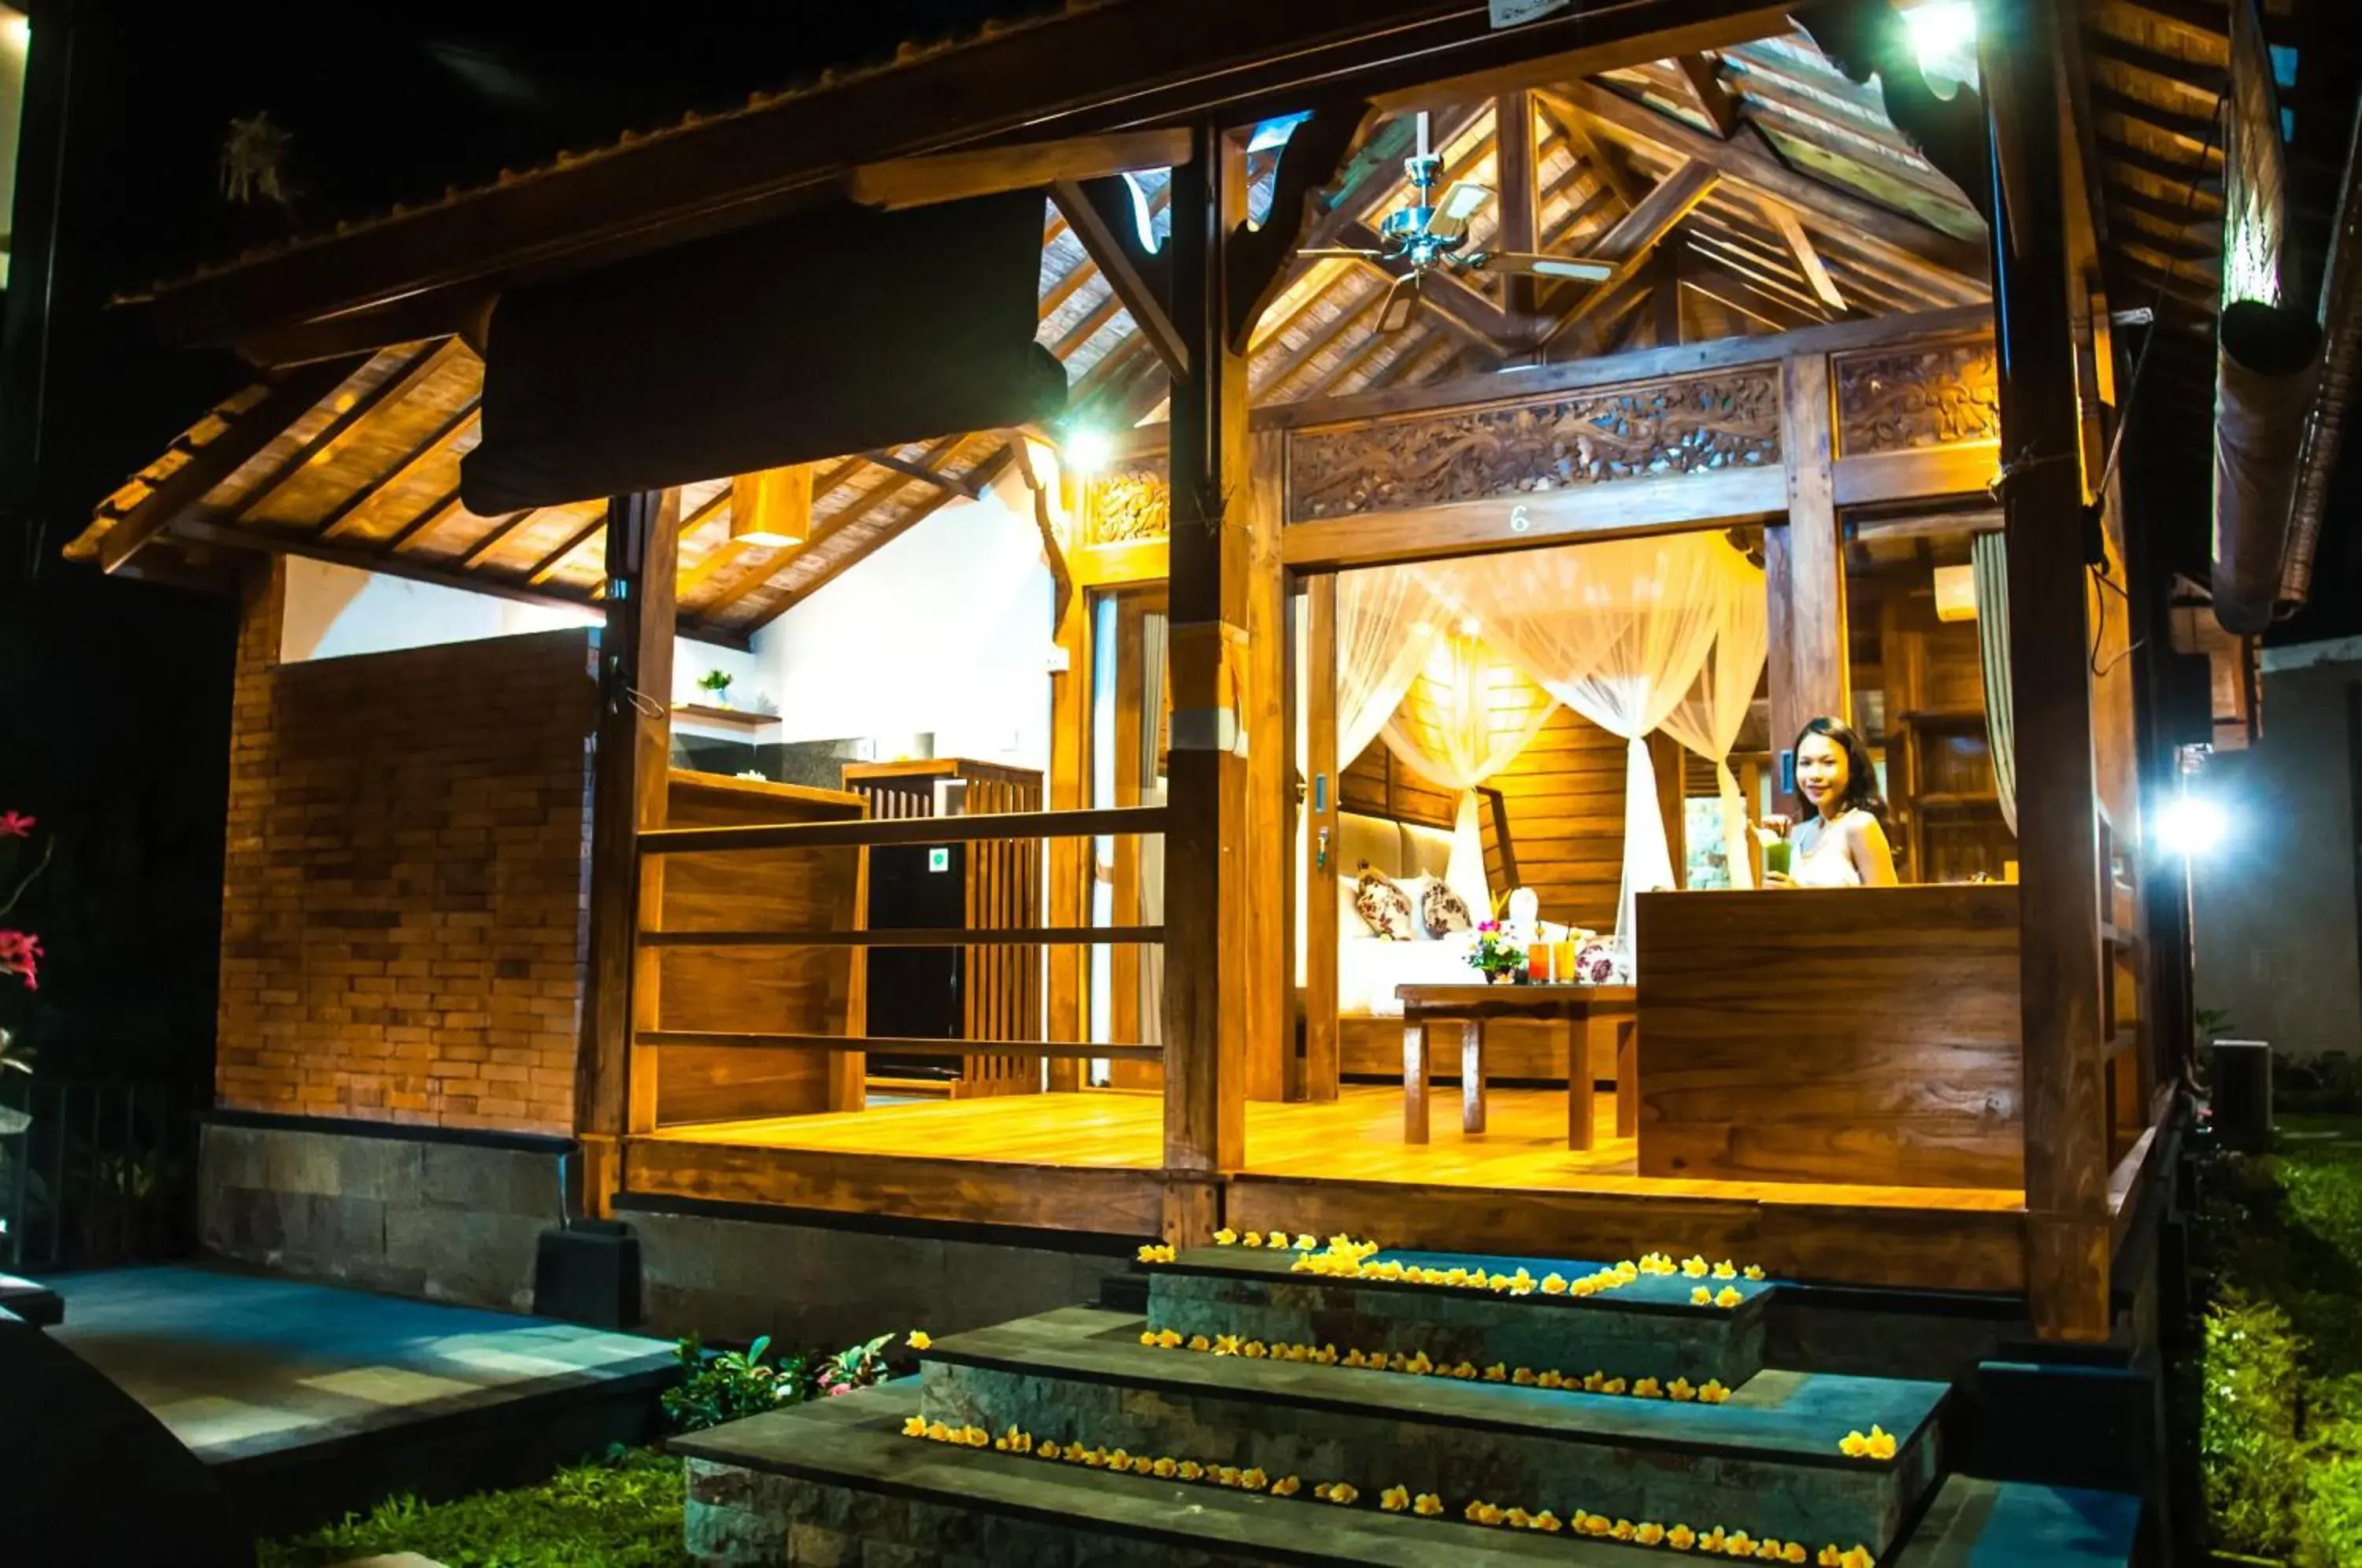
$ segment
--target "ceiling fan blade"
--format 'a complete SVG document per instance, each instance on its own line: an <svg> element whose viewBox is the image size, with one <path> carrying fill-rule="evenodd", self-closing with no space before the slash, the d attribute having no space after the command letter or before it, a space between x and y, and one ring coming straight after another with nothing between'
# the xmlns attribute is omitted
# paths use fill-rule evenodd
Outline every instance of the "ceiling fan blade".
<svg viewBox="0 0 2362 1568"><path fill-rule="evenodd" d="M1587 259L1516 252L1492 252L1470 259L1470 264L1482 271L1598 282L1613 275L1616 264Z"/></svg>
<svg viewBox="0 0 2362 1568"><path fill-rule="evenodd" d="M1421 275L1416 271L1398 277L1389 290L1382 305L1376 329L1379 333L1394 333L1401 330L1408 325L1420 297Z"/></svg>
<svg viewBox="0 0 2362 1568"><path fill-rule="evenodd" d="M1385 253L1375 249L1330 247L1326 248L1308 248L1297 250L1295 254L1298 259L1383 259Z"/></svg>
<svg viewBox="0 0 2362 1568"><path fill-rule="evenodd" d="M1494 193L1489 188L1464 180L1456 182L1448 190L1429 219L1426 232L1438 238L1455 239L1466 235L1470 219L1492 200Z"/></svg>

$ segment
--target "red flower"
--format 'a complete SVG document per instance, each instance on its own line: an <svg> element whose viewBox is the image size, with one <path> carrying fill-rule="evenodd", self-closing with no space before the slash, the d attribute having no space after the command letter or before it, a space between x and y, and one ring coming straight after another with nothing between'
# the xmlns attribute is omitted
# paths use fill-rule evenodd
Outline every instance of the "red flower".
<svg viewBox="0 0 2362 1568"><path fill-rule="evenodd" d="M39 938L31 933L12 930L0 929L0 976L16 975L22 977L28 990L38 990L38 962L43 954Z"/></svg>
<svg viewBox="0 0 2362 1568"><path fill-rule="evenodd" d="M0 812L0 837L29 838L36 823L36 818L12 811Z"/></svg>

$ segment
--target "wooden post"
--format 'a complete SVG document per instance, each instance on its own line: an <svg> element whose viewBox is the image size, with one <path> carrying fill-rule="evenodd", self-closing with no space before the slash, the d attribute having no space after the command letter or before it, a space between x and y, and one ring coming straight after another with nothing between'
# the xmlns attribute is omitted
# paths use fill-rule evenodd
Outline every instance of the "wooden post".
<svg viewBox="0 0 2362 1568"><path fill-rule="evenodd" d="M1065 668L1051 676L1053 720L1048 790L1048 809L1058 811L1084 810L1090 802L1090 674L1093 657L1089 595L1077 590L1060 596L1054 632L1056 645L1065 657ZM1055 1042L1080 1042L1087 1038L1086 976L1090 949L1074 944L1048 947L1044 1038ZM1088 922L1090 839L1060 838L1048 841L1048 924L1077 927ZM1046 1064L1047 1088L1054 1092L1080 1088L1082 1063L1054 1058Z"/></svg>
<svg viewBox="0 0 2362 1568"><path fill-rule="evenodd" d="M1995 127L2006 124L2027 156L2003 162L2013 189L1998 201L1994 250L2003 450L2012 465L2001 486L2007 543L2019 852L2028 1305L2036 1331L2045 1338L2098 1342L2110 1333L2108 1165L2101 1032L2101 887L2079 449L2080 431L2059 168L2060 120L2054 20L2036 0L2019 0L1988 11L1981 72Z"/></svg>
<svg viewBox="0 0 2362 1568"><path fill-rule="evenodd" d="M1229 907L1243 912L1246 1016L1244 1094L1252 1100L1286 1100L1293 1053L1289 994L1293 975L1289 863L1294 855L1293 738L1286 711L1287 584L1280 550L1282 436L1268 431L1249 437L1249 480L1226 514L1225 527L1237 526L1246 535L1244 679L1240 682L1241 723L1247 767L1246 856Z"/></svg>
<svg viewBox="0 0 2362 1568"><path fill-rule="evenodd" d="M665 824L668 784L679 493L669 490L613 497L607 512L605 623L600 639L601 708L595 734L589 927L590 960L576 1081L576 1126L583 1154L581 1205L592 1215L606 1216L623 1179L622 1140L626 1134L654 1131L657 1074L652 1053L634 1044L635 1031L657 1025L657 950L640 950L636 931L661 923L661 864L640 862L637 833Z"/></svg>
<svg viewBox="0 0 2362 1568"><path fill-rule="evenodd" d="M1783 363L1783 447L1787 477L1788 519L1766 529L1766 572L1770 606L1770 745L1775 763L1808 719L1824 713L1849 720L1849 676L1842 542L1835 505L1833 425L1827 359L1815 354L1791 357Z"/></svg>
<svg viewBox="0 0 2362 1568"><path fill-rule="evenodd" d="M1253 804L1244 733L1251 699L1246 686L1278 650L1248 645L1251 487L1246 369L1227 331L1229 242L1245 219L1243 151L1209 120L1192 131L1192 160L1173 171L1174 319L1191 354L1191 374L1174 382L1171 402L1171 672L1173 694L1166 862L1165 1165L1174 1173L1223 1173L1242 1165L1248 1021L1247 925L1238 903L1252 841L1247 820ZM1166 1239L1187 1243L1206 1217L1205 1205L1168 1205Z"/></svg>
<svg viewBox="0 0 2362 1568"><path fill-rule="evenodd" d="M1336 690L1338 579L1332 572L1308 578L1304 597L1308 630L1306 660L1297 683L1298 698L1307 704L1306 861L1300 881L1307 948L1304 996L1306 1055L1305 1087L1308 1099L1331 1102L1338 1097L1340 1071L1339 1004L1339 911L1335 890L1341 845Z"/></svg>

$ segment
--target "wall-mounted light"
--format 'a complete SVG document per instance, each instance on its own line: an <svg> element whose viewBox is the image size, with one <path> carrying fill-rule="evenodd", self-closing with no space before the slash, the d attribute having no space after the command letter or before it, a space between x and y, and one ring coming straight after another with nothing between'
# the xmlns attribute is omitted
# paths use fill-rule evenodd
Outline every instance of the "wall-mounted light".
<svg viewBox="0 0 2362 1568"><path fill-rule="evenodd" d="M1923 0L1902 13L1904 30L1922 73L1932 93L1948 101L1961 86L1977 86L1977 17L1973 0Z"/></svg>
<svg viewBox="0 0 2362 1568"><path fill-rule="evenodd" d="M1067 431L1061 445L1063 456L1067 466L1078 473L1093 473L1102 471L1111 464L1116 454L1112 437L1104 431L1087 426Z"/></svg>
<svg viewBox="0 0 2362 1568"><path fill-rule="evenodd" d="M1933 572L1935 605L1938 620L1944 622L1971 621L1977 618L1978 611L1973 567L1970 565L1937 566Z"/></svg>
<svg viewBox="0 0 2362 1568"><path fill-rule="evenodd" d="M2217 802L2205 795L2183 793L2168 800L2156 817L2157 844L2161 850L2193 858L2209 855L2221 846L2229 831L2227 815Z"/></svg>

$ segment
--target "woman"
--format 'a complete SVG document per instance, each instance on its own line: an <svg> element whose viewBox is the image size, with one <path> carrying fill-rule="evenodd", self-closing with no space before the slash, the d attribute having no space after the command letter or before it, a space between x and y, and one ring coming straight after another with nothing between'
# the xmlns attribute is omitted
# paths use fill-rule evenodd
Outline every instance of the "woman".
<svg viewBox="0 0 2362 1568"><path fill-rule="evenodd" d="M1898 882L1883 825L1886 812L1868 750L1857 733L1837 718L1822 716L1808 721L1795 740L1794 760L1796 789L1814 813L1794 830L1786 817L1766 817L1765 825L1788 834L1792 849L1790 870L1786 875L1767 871L1765 880L1772 886L1820 887L1895 886Z"/></svg>

